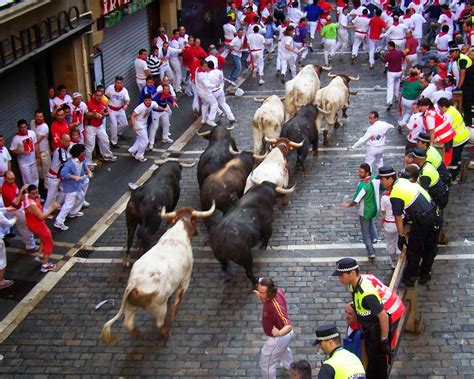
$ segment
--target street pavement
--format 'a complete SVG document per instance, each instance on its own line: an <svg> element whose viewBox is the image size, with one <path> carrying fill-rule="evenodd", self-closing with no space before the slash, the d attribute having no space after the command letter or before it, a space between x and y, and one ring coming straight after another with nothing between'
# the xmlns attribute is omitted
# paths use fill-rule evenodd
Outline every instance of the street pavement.
<svg viewBox="0 0 474 379"><path fill-rule="evenodd" d="M7 318L2 322L0 376L5 377L23 376L119 377L168 377L257 378L259 351L265 340L261 326L261 306L251 292L251 286L240 266L232 264L233 279L225 284L220 277L220 266L213 257L204 223L199 223L199 235L193 239L194 265L192 281L172 328L172 334L166 345L160 340L152 316L142 311L137 312L136 324L143 337L135 341L117 322L112 329L121 339L112 347L103 346L99 340L102 325L118 311L129 271L122 268L121 262L126 241L125 218L123 212L127 197L127 183L138 181L155 166L154 160L169 156L195 162L208 143L198 135L189 139L181 151L170 154L161 143L145 163L139 163L127 156L126 148L134 139L128 132L118 151L119 159L117 163L106 163L98 167L87 196L91 206L84 217L66 223L72 227L66 232L52 231L57 244L54 254L61 267L58 273L40 274L33 257L21 253L19 241L13 240L6 276L20 284L0 293L0 317L23 307L31 312L17 312L22 316L6 329ZM350 65L347 53L342 63L338 58L333 64L333 72L360 76L360 81L351 83L351 89L358 89L360 94L352 97L347 119L342 127L331 132L329 148L323 148L321 135L319 157L308 156L305 176L293 167L295 158L291 158L290 184L297 184L296 191L288 196L289 206L276 203L270 248L264 252L254 248L256 276L271 276L286 293L296 336L291 344L295 359L308 359L314 368L325 357L311 345L316 325L334 322L344 331L343 305L351 299L346 289L330 276L336 260L344 256L354 256L361 261L363 272L373 272L388 284L392 274L385 255L383 238L376 246L377 256L375 264L368 263L361 239L356 209L341 209L340 204L352 195L357 183L357 167L365 158L365 147L348 152L344 149L362 136L368 124L368 111L377 110L383 120L396 124L396 110L385 112L385 81L381 66L369 71L365 56L355 65ZM393 378L474 378L474 325L472 320L474 217L465 205L474 190L473 181L469 177L467 183L453 187L446 215L446 228L450 241L447 247L441 247L434 266L432 284L421 288L418 299L419 311L423 314L424 328L421 335L404 335L392 373ZM228 102L237 118L234 135L239 149L252 149L251 119L259 105L253 101L253 96L284 95L284 86L276 79L273 61L267 63L264 86L259 86L255 79L247 78L241 87L245 92L243 97L228 96ZM183 168L179 205L201 209L195 168ZM171 137L176 141L193 123L190 98L182 96L172 119ZM405 137L395 130L389 133L384 158L397 169L401 168ZM311 53L308 63L322 63L322 53ZM30 302L31 294L27 295L37 282L40 288ZM322 86L331 80L323 72ZM97 310L96 303L112 299ZM156 240L167 228L162 224ZM279 369L279 377L286 378L288 374Z"/></svg>

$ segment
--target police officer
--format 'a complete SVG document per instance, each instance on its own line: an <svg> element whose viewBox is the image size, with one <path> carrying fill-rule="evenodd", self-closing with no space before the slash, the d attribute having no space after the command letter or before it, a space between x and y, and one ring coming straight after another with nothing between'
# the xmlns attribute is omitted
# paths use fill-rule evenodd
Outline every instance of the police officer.
<svg viewBox="0 0 474 379"><path fill-rule="evenodd" d="M341 345L341 337L336 325L327 325L319 327L315 331L316 335L316 339L313 343L313 346L319 346L329 358L322 362L322 365L318 374L318 379L348 378L355 379L362 379L366 378L364 368L358 357L352 353L344 349Z"/></svg>
<svg viewBox="0 0 474 379"><path fill-rule="evenodd" d="M362 327L362 337L367 357L366 373L368 379L383 379L388 378L387 367L387 355L390 354L390 341L389 337L390 327L389 317L384 308L378 292L370 281L362 277L359 273L359 266L355 260L351 258L343 258L336 263L336 269L331 276L338 276L341 284L348 285L352 298L357 318Z"/></svg>
<svg viewBox="0 0 474 379"><path fill-rule="evenodd" d="M417 147L421 147L426 150L427 155L426 160L432 164L437 170L440 175L441 179L445 182L446 185L450 186L451 182L451 175L447 169L443 161L442 157L439 153L434 147L430 145L430 137L428 133L423 132L418 135L417 142Z"/></svg>
<svg viewBox="0 0 474 379"><path fill-rule="evenodd" d="M422 148L416 147L412 153L410 154L414 162L420 167L417 181L420 186L427 191L436 204L441 210L445 208L449 199L449 190L446 184L444 183L435 167L428 161L426 151Z"/></svg>
<svg viewBox="0 0 474 379"><path fill-rule="evenodd" d="M472 64L472 60L466 55L461 53L458 45L454 41L450 45L449 51L452 57L456 62L459 69L459 79L458 86L462 93L463 117L466 125L472 125L472 113L471 109L474 99L474 67Z"/></svg>
<svg viewBox="0 0 474 379"><path fill-rule="evenodd" d="M392 167L385 166L379 169L379 176L382 184L386 189L390 191L390 199L397 229L399 234L399 248L401 249L406 242L403 226L403 214L405 214L405 219L412 222L410 236L407 247L407 264L404 270L400 287L412 287L415 281L419 278L419 283L424 284L431 279L431 269L436 253L436 244L438 235L439 221L436 209L436 205L432 202L429 194L417 183L413 183L406 179L397 177L396 173Z"/></svg>

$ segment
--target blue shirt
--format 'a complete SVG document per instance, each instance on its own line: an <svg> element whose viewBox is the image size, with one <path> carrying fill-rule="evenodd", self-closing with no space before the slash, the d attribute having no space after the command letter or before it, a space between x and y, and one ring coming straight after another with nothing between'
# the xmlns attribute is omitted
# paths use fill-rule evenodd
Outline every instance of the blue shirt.
<svg viewBox="0 0 474 379"><path fill-rule="evenodd" d="M153 96L156 92L157 91L157 87L154 85L153 85L150 87L146 86L142 88L141 92L140 93L140 103L142 103L144 99L145 94L149 94Z"/></svg>
<svg viewBox="0 0 474 379"><path fill-rule="evenodd" d="M171 105L174 103L174 99L170 93L165 97L164 97L162 92L158 92L153 98L153 101L156 101L159 106L166 109L167 105ZM164 111L157 110L153 110L158 112L162 112Z"/></svg>
<svg viewBox="0 0 474 379"><path fill-rule="evenodd" d="M271 23L273 24L266 24L265 26L266 30L265 28L264 38L267 39L272 39L274 34L277 30L275 23Z"/></svg>
<svg viewBox="0 0 474 379"><path fill-rule="evenodd" d="M345 349L356 355L359 359L361 359L362 347L361 329L357 329L352 331L351 335L347 336L343 339L343 345L344 349Z"/></svg>
<svg viewBox="0 0 474 379"><path fill-rule="evenodd" d="M320 15L324 13L324 10L320 7L317 5L311 4L305 6L304 10L307 14L307 20L310 22L315 22L319 20Z"/></svg>
<svg viewBox="0 0 474 379"><path fill-rule="evenodd" d="M295 34L293 38L294 42L303 43L305 42L305 39L308 34L308 32L309 28L306 26L297 26L295 32Z"/></svg>
<svg viewBox="0 0 474 379"><path fill-rule="evenodd" d="M81 162L80 170L76 170L75 158L70 158L63 166L60 173L63 187L63 192L68 193L80 191L82 188L82 184L71 178L71 175L79 176L81 177L85 176L86 172L86 161Z"/></svg>

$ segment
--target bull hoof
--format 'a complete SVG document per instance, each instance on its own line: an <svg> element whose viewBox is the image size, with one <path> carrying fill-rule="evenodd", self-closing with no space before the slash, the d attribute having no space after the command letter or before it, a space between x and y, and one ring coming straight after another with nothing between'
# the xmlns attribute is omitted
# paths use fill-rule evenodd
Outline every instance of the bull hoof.
<svg viewBox="0 0 474 379"><path fill-rule="evenodd" d="M318 150L313 150L313 157L316 156L320 155L319 154Z"/></svg>
<svg viewBox="0 0 474 379"><path fill-rule="evenodd" d="M330 145L329 144L329 141L326 139L324 139L323 145L326 146Z"/></svg>
<svg viewBox="0 0 474 379"><path fill-rule="evenodd" d="M130 257L124 257L123 260L123 267L125 268L129 268L131 266Z"/></svg>
<svg viewBox="0 0 474 379"><path fill-rule="evenodd" d="M166 340L170 337L171 333L170 332L170 327L168 326L162 326L160 329L160 336Z"/></svg>
<svg viewBox="0 0 474 379"><path fill-rule="evenodd" d="M139 331L138 328L135 327L131 332L133 338L136 339L140 339L141 336Z"/></svg>
<svg viewBox="0 0 474 379"><path fill-rule="evenodd" d="M288 206L289 204L289 200L287 198L283 198L281 201L282 206Z"/></svg>

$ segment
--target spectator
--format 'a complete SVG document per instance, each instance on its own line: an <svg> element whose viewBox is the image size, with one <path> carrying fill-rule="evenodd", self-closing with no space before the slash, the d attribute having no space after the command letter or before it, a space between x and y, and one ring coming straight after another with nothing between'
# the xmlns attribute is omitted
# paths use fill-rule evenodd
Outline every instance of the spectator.
<svg viewBox="0 0 474 379"><path fill-rule="evenodd" d="M381 198L380 205L382 217L382 226L385 234L386 246L386 251L389 256L391 261L390 265L392 269L395 269L397 264L398 258L401 252L397 245L398 239L398 233L393 214L392 207L390 200L390 192L386 191Z"/></svg>
<svg viewBox="0 0 474 379"><path fill-rule="evenodd" d="M345 309L345 319L347 323L347 327L346 336L343 340L343 347L347 350L354 354L360 359L362 359L362 332L360 323L357 321L357 317L355 312L353 303L351 302L346 304Z"/></svg>
<svg viewBox="0 0 474 379"><path fill-rule="evenodd" d="M0 134L0 186L3 184L5 173L10 170L11 170L11 158L10 154L8 150L5 146L5 141L4 136Z"/></svg>
<svg viewBox="0 0 474 379"><path fill-rule="evenodd" d="M308 361L303 359L295 362L291 363L290 368L290 378L293 379L311 379L312 375L311 365Z"/></svg>
<svg viewBox="0 0 474 379"><path fill-rule="evenodd" d="M63 108L61 108L56 110L54 117L54 120L51 125L51 138L52 142L51 147L53 151L57 148L60 144L61 135L65 134L69 134L70 131L69 126L65 118L65 112Z"/></svg>
<svg viewBox="0 0 474 379"><path fill-rule="evenodd" d="M140 49L137 57L134 63L136 75L136 82L140 92L145 85L147 77L152 75L151 71L147 65L147 49Z"/></svg>
<svg viewBox="0 0 474 379"><path fill-rule="evenodd" d="M151 50L151 54L147 57L146 62L147 65L154 83L154 84L158 85L160 78L160 69L161 63L160 59L158 55L158 47L154 46ZM148 86L148 78L147 76L146 83ZM143 88L142 87L141 93L143 92Z"/></svg>
<svg viewBox="0 0 474 379"><path fill-rule="evenodd" d="M401 128L406 126L412 113L412 108L417 99L420 95L423 90L419 80L419 74L417 70L411 69L409 73L408 77L403 80L402 94L401 103L402 113L402 117L399 122L399 131Z"/></svg>
<svg viewBox="0 0 474 379"><path fill-rule="evenodd" d="M51 152L49 142L49 128L44 119L43 112L40 110L35 110L35 118L30 122L31 130L35 132L37 140L41 163L40 177L44 180L46 189L47 187L46 178L46 174L50 168L51 162Z"/></svg>
<svg viewBox="0 0 474 379"><path fill-rule="evenodd" d="M109 116L110 120L110 139L111 147L118 148L118 139L128 126L128 122L126 114L130 101L128 90L124 86L124 81L122 76L119 75L115 77L115 82L107 87L105 94L108 99Z"/></svg>
<svg viewBox="0 0 474 379"><path fill-rule="evenodd" d="M19 168L22 176L23 184L33 184L38 187L39 181L39 174L37 164L41 164L39 151L37 143L36 134L32 131L28 129L27 120L21 119L17 122L18 132L13 138L10 148L11 152L17 156Z"/></svg>
<svg viewBox="0 0 474 379"><path fill-rule="evenodd" d="M52 114L54 116L55 111L60 108L65 104L67 105L72 103L72 99L70 95L67 94L67 90L65 85L61 84L57 87L57 93L56 97L54 97L52 101L53 105L53 109Z"/></svg>
<svg viewBox="0 0 474 379"><path fill-rule="evenodd" d="M140 103L142 103L146 94L148 94L152 96L154 96L157 91L157 87L156 87L154 79L152 76L148 76L146 79L146 84L142 89L140 92L140 100L139 98Z"/></svg>
<svg viewBox="0 0 474 379"><path fill-rule="evenodd" d="M0 208L0 290L10 287L14 284L14 280L5 280L4 275L6 268L7 264L7 260L5 244L3 240L4 236L3 227L11 228L15 224L16 220L15 218L9 220L4 216L4 212L9 209L4 208Z"/></svg>
<svg viewBox="0 0 474 379"><path fill-rule="evenodd" d="M85 126L84 128L85 115L88 110L87 105L83 102L83 98L80 92L75 92L72 96L73 100L71 106L71 122L69 126L70 130L70 135L73 128L78 128L80 134L79 135L78 140L80 143L84 143Z"/></svg>

